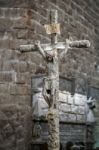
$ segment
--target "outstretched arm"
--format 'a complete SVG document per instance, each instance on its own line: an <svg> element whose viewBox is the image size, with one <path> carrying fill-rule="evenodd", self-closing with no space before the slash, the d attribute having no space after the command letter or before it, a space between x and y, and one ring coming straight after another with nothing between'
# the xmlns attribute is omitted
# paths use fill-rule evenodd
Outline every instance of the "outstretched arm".
<svg viewBox="0 0 99 150"><path fill-rule="evenodd" d="M60 57L61 55L61 59L64 55L65 54L67 53L68 49L75 48L86 48L90 47L90 43L89 40L78 40L74 41L70 39L66 39L65 46L63 43L65 50L62 52L61 53Z"/></svg>
<svg viewBox="0 0 99 150"><path fill-rule="evenodd" d="M45 59L46 59L46 55L44 50L41 46L40 41L36 41L35 46L43 57Z"/></svg>
<svg viewBox="0 0 99 150"><path fill-rule="evenodd" d="M69 41L70 40L66 39L65 44L65 50L61 52L60 57L61 58L66 54L69 48Z"/></svg>

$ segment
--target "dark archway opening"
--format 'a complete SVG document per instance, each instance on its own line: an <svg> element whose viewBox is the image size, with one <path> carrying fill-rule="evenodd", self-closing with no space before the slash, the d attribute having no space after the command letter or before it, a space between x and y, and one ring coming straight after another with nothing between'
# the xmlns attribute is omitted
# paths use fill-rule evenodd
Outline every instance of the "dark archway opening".
<svg viewBox="0 0 99 150"><path fill-rule="evenodd" d="M34 144L31 146L31 150L48 150L48 146L47 143L43 143L45 144Z"/></svg>

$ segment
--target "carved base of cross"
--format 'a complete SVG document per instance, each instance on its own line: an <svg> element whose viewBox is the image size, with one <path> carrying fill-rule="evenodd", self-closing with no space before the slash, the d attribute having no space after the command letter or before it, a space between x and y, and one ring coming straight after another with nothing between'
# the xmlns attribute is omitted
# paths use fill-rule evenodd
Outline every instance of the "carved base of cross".
<svg viewBox="0 0 99 150"><path fill-rule="evenodd" d="M47 119L48 119L49 129L49 137L48 146L48 150L59 150L60 148L59 132L59 111L56 109L49 109Z"/></svg>

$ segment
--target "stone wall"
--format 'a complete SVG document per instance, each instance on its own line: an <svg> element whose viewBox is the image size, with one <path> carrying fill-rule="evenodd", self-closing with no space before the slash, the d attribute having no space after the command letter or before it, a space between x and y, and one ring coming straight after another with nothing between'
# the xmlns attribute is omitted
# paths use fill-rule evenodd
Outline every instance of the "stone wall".
<svg viewBox="0 0 99 150"><path fill-rule="evenodd" d="M99 24L99 4L98 0L60 0L26 0L28 1L22 0L18 1L10 0L0 0L0 106L4 108L4 113L0 117L0 121L6 114L6 110L8 110L10 104L12 105L11 111L17 105L18 111L13 111L14 115L17 115L17 112L22 110L24 113L27 112L27 106L30 111L31 109L31 78L33 74L44 73L46 68L44 68L45 64L42 59L38 52L33 52L21 54L18 48L20 44L24 44L33 43L37 40L39 40L43 43L50 41L50 37L47 36L44 29L44 24L49 23L49 9L53 8L58 9L59 15L59 21L61 24L61 35L59 38L60 41L65 41L65 39L70 37L74 39L89 39L91 42L91 48L87 49L77 49L69 50L67 54L60 62L60 74L67 77L72 78L72 77L76 78L75 86L76 92L80 92L86 94L88 84L93 85L99 87L98 72L98 63L99 61L97 55L98 55L98 51L99 43L98 45L99 36L98 38L99 30L98 28ZM31 128L26 125L26 130L30 132ZM16 146L9 147L15 149L19 150L20 148ZM22 139L26 139L26 135L22 135ZM8 149L5 144L3 149ZM6 119L9 120L9 116L6 116ZM2 126L8 126L5 120L5 125ZM27 147L22 144L25 150ZM0 146L2 146L2 142L0 142ZM21 107L21 109L18 108ZM26 118L26 116L23 117ZM17 118L14 119L17 120Z"/></svg>
<svg viewBox="0 0 99 150"><path fill-rule="evenodd" d="M31 132L32 131L26 130L30 128L31 130L31 121L32 119L30 114L31 114L29 107L20 105L20 106L16 104L6 104L2 106L0 106L0 150L15 150L28 149L29 147L29 143L31 139Z"/></svg>
<svg viewBox="0 0 99 150"><path fill-rule="evenodd" d="M89 109L92 104L90 105L87 104L89 103L86 103L90 101L90 99L87 100L87 97L88 96L77 93L72 94L74 93L71 91L75 89L72 88L73 84L73 80L67 80L66 78L60 77L60 81L59 88L60 88L59 95L59 108L60 128L60 141L63 148L66 149L66 144L67 146L70 141L73 143L77 142L78 144L82 143L87 146L85 147L89 150L90 149L91 150L92 149L93 141L93 137L92 126L95 122L96 118L94 116L93 110ZM32 103L32 110L33 116L32 114L34 124L33 127L33 137L32 148L35 149L35 144L36 146L38 142L39 143L37 147L41 148L40 147L39 144L43 145L45 142L47 145L48 137L48 126L47 121L48 105L44 99L42 92L43 83L44 75L38 75L32 77L32 88L33 92ZM96 95L97 92L91 92L95 95ZM61 84L64 82L65 84Z"/></svg>
<svg viewBox="0 0 99 150"><path fill-rule="evenodd" d="M74 123L72 122L77 123L86 123L87 119L87 116L86 111L87 113L86 107L87 103L86 102L86 98L87 100L86 96L79 94L76 93L75 95L71 95L71 93L64 91L60 91L59 96L59 108L60 122L65 122L65 123L67 122ZM33 119L37 119L37 118L41 120L41 119L45 119L46 121L48 109L48 106L44 99L42 95L42 89L41 91L37 93L38 92L34 93L33 97L32 101L33 100L32 108L33 112Z"/></svg>

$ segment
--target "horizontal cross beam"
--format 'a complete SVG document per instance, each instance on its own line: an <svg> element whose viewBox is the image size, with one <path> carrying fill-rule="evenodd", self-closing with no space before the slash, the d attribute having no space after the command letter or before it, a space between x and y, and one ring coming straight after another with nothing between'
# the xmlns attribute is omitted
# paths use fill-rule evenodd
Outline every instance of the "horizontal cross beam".
<svg viewBox="0 0 99 150"><path fill-rule="evenodd" d="M54 46L49 43L50 44L41 44L41 46L45 51L49 51L53 49L61 49L59 50L65 49L68 44L68 48L86 48L90 47L90 42L87 40L73 41L66 40L68 41L66 42L59 42L56 44L54 44ZM35 45L31 44L29 45L20 45L19 50L22 52L38 51L37 50L36 45L34 44Z"/></svg>

